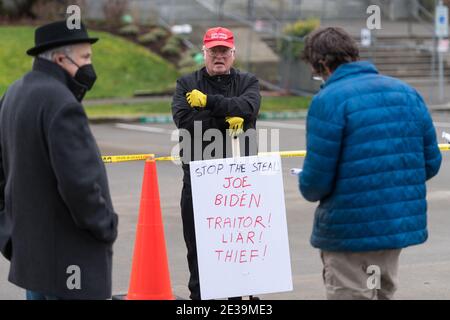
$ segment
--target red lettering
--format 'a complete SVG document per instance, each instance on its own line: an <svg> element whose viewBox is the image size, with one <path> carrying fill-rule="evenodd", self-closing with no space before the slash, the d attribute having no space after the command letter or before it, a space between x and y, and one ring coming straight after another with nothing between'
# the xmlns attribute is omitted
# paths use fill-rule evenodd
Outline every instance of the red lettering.
<svg viewBox="0 0 450 320"><path fill-rule="evenodd" d="M246 260L243 260L243 258L245 259L246 257L246 250L241 250L240 255L239 263L244 263L248 261Z"/></svg>
<svg viewBox="0 0 450 320"><path fill-rule="evenodd" d="M235 194L232 194L230 197L230 204L229 202L230 207L232 207L236 206L239 202L239 196Z"/></svg>
<svg viewBox="0 0 450 320"><path fill-rule="evenodd" d="M246 194L244 194L246 193L242 194L239 205L241 207L245 207L246 205L245 201L246 199Z"/></svg>
<svg viewBox="0 0 450 320"><path fill-rule="evenodd" d="M226 217L223 223L223 228L225 228L228 224L231 229L231 221L230 217Z"/></svg>
<svg viewBox="0 0 450 320"><path fill-rule="evenodd" d="M224 263L225 261L226 263L228 259L230 263L231 262L233 250L227 250L225 257Z"/></svg>
<svg viewBox="0 0 450 320"><path fill-rule="evenodd" d="M221 194L217 194L215 200L214 204L217 206L218 206L222 204L223 195Z"/></svg>
<svg viewBox="0 0 450 320"><path fill-rule="evenodd" d="M256 234L252 231L249 231L247 235L247 243L251 242L252 243L254 244L253 238L255 235Z"/></svg>
<svg viewBox="0 0 450 320"><path fill-rule="evenodd" d="M226 190L227 189L231 186L231 179L234 177L226 177L225 180L226 182L227 180L228 184L224 184L223 186Z"/></svg>
<svg viewBox="0 0 450 320"><path fill-rule="evenodd" d="M229 242L225 240L225 233L223 233L222 236L222 243L227 243ZM231 235L232 237L232 232Z"/></svg>
<svg viewBox="0 0 450 320"><path fill-rule="evenodd" d="M254 194L251 194L249 206L250 209L253 201L258 209L258 206L259 208L261 197L260 193L257 198Z"/></svg>
<svg viewBox="0 0 450 320"><path fill-rule="evenodd" d="M255 222L255 228L257 224L261 225L264 229L265 228L267 227L262 223L260 222L263 220L262 216L257 216Z"/></svg>
<svg viewBox="0 0 450 320"><path fill-rule="evenodd" d="M259 256L258 254L258 250L251 250L250 257L250 262L252 262L253 258L257 258Z"/></svg>
<svg viewBox="0 0 450 320"><path fill-rule="evenodd" d="M250 227L252 224L252 217L246 217L244 221L243 227L244 226L246 228Z"/></svg>
<svg viewBox="0 0 450 320"><path fill-rule="evenodd" d="M215 228L213 229L221 228L221 225L220 225L222 221L222 218L220 217L216 217L215 222ZM218 226L220 227L217 227Z"/></svg>
<svg viewBox="0 0 450 320"><path fill-rule="evenodd" d="M216 253L218 253L218 261L220 261L220 256L223 251L224 250L215 250Z"/></svg>
<svg viewBox="0 0 450 320"><path fill-rule="evenodd" d="M250 187L251 187L251 184L246 184L248 176L244 176L246 177L243 177L243 181L242 186L243 188Z"/></svg>
<svg viewBox="0 0 450 320"><path fill-rule="evenodd" d="M209 220L208 221L208 229L212 228L211 227L211 223L214 218L215 217L209 217L205 219Z"/></svg>

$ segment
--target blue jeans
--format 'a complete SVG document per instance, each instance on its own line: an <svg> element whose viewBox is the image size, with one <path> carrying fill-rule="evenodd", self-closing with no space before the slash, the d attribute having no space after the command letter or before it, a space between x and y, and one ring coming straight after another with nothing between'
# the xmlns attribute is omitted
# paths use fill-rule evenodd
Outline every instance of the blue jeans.
<svg viewBox="0 0 450 320"><path fill-rule="evenodd" d="M60 298L53 296L46 295L36 292L28 290L26 292L26 299L29 300L61 300Z"/></svg>

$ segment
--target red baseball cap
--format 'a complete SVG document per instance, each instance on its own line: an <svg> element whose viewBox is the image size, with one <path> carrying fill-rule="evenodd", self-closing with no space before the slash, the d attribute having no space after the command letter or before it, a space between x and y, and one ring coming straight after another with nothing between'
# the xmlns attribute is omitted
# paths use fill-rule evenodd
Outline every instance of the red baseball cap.
<svg viewBox="0 0 450 320"><path fill-rule="evenodd" d="M203 41L204 46L209 49L210 48L217 46L225 46L230 48L234 48L234 35L229 29L221 27L218 27L214 28L208 29L204 36Z"/></svg>

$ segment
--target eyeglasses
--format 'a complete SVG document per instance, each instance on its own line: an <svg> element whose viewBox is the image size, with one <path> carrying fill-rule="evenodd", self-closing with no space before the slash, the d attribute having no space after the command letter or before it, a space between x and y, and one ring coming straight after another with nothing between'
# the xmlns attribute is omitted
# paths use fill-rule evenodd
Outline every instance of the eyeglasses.
<svg viewBox="0 0 450 320"><path fill-rule="evenodd" d="M231 56L234 52L236 50L232 49L220 50L204 49L210 57L219 57L219 56L227 58Z"/></svg>

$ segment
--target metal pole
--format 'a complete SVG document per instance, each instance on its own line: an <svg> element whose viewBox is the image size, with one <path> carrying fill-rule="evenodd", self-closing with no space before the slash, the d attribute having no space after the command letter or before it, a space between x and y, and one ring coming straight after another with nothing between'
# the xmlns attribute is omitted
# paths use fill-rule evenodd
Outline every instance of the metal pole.
<svg viewBox="0 0 450 320"><path fill-rule="evenodd" d="M252 28L249 28L248 31L249 32L247 42L248 40L247 47L247 52L246 56L247 62L247 70L248 72L252 72L252 65L251 61L252 49L253 34L254 18L254 0L248 0L247 5L247 13L248 19L252 24Z"/></svg>
<svg viewBox="0 0 450 320"><path fill-rule="evenodd" d="M290 92L291 90L291 71L293 67L293 53L292 55L293 47L293 39L289 39L288 50L288 66L286 76L286 92Z"/></svg>
<svg viewBox="0 0 450 320"><path fill-rule="evenodd" d="M440 49L439 51L438 49L438 54L439 74L439 101L442 103L444 100L444 63L443 54ZM438 38L438 47L439 45L443 39L440 35ZM443 5L443 1L439 0L439 5Z"/></svg>
<svg viewBox="0 0 450 320"><path fill-rule="evenodd" d="M320 17L321 23L326 20L327 16L327 5L326 1L328 0L322 0L322 7L320 15L321 15Z"/></svg>
<svg viewBox="0 0 450 320"><path fill-rule="evenodd" d="M431 81L429 86L430 92L430 102L432 105L434 98L435 91L434 87L433 82L436 76L436 52L437 44L436 37L437 36L433 35L432 52L431 71Z"/></svg>
<svg viewBox="0 0 450 320"><path fill-rule="evenodd" d="M411 37L412 35L412 13L413 5L412 1L409 1L408 4L408 36Z"/></svg>
<svg viewBox="0 0 450 320"><path fill-rule="evenodd" d="M439 65L439 98L440 102L443 102L444 100L444 64L443 53L441 52L438 53ZM444 38L440 37L439 36L439 41L440 41Z"/></svg>
<svg viewBox="0 0 450 320"><path fill-rule="evenodd" d="M225 0L221 0L220 3L220 21L223 21L224 19L224 8Z"/></svg>

